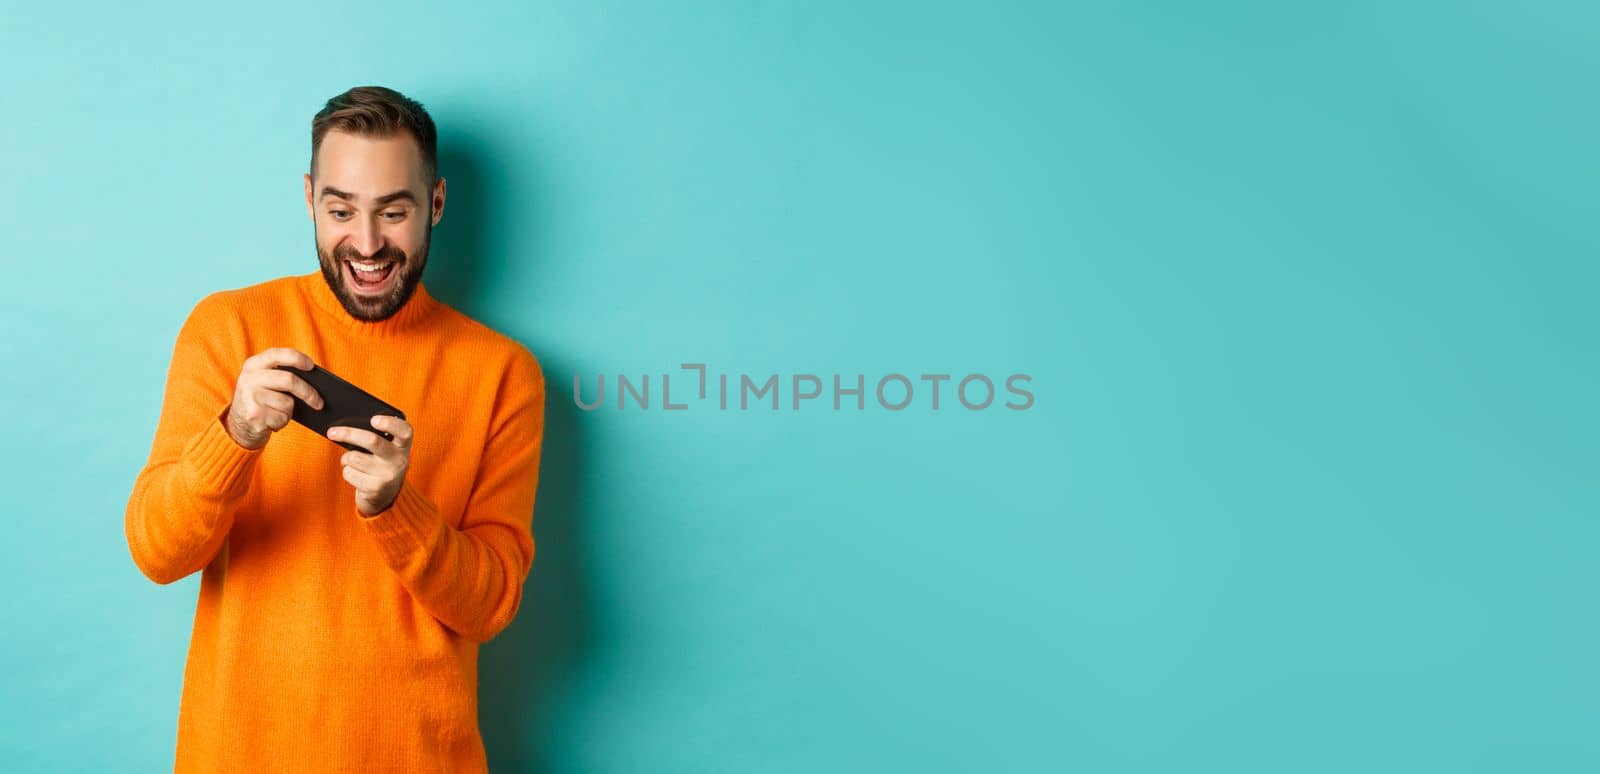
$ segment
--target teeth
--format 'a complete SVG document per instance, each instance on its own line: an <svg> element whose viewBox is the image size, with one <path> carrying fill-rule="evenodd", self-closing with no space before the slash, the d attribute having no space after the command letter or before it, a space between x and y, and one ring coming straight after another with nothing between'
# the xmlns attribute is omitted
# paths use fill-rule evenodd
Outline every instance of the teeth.
<svg viewBox="0 0 1600 774"><path fill-rule="evenodd" d="M387 262L383 263L367 263L351 261L351 265L358 270L372 272L377 271L388 265Z"/></svg>

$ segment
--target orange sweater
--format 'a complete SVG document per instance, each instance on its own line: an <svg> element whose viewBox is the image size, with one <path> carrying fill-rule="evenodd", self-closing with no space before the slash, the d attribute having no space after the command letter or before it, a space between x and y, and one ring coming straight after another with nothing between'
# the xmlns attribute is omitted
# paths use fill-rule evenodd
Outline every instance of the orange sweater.
<svg viewBox="0 0 1600 774"><path fill-rule="evenodd" d="M488 767L477 721L477 647L505 628L517 613L534 554L531 526L543 429L544 381L538 361L527 349L431 297L422 285L397 315L379 323L360 322L345 312L318 272L210 295L198 303L178 334L151 456L134 483L124 525L133 561L149 579L165 585L204 568L179 707L176 771L483 771ZM353 488L340 477L342 447L294 422L274 434L264 448L252 452L236 444L221 423L245 358L273 346L291 347L405 412L415 434L405 483L391 507L368 519L355 509Z"/></svg>

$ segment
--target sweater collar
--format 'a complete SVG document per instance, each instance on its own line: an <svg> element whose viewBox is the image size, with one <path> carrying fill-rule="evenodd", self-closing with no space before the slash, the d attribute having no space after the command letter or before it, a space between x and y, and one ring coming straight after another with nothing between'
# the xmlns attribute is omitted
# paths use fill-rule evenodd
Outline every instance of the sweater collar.
<svg viewBox="0 0 1600 774"><path fill-rule="evenodd" d="M427 290L424 283L419 281L412 295L398 311L387 319L379 321L363 321L350 315L328 285L319 269L298 278L303 293L323 312L326 319L330 319L339 327L352 333L382 337L390 336L419 328L434 316L440 304Z"/></svg>

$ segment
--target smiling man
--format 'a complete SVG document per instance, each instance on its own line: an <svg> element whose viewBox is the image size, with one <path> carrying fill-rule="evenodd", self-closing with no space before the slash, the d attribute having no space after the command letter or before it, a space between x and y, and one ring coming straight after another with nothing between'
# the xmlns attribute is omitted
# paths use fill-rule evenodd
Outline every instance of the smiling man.
<svg viewBox="0 0 1600 774"><path fill-rule="evenodd" d="M436 126L420 104L384 87L357 87L335 97L313 118L311 165L303 183L321 271L210 294L196 305L178 333L150 458L135 481L124 521L134 564L152 581L165 585L203 569L180 702L176 750L176 771L484 771L487 765L477 718L478 649L516 616L535 551L531 526L543 432L544 378L529 350L432 297L422 282L432 234L444 211L446 184L436 173ZM290 420L296 398L321 409L323 397L295 373L316 363L404 411L408 420L376 416L371 424L388 435L338 426L324 437ZM349 442L367 451L348 451L333 441Z"/></svg>

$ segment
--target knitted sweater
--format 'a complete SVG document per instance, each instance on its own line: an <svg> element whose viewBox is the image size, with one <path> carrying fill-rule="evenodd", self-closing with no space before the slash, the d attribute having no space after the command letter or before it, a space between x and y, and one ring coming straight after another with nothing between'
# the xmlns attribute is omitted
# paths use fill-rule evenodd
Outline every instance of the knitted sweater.
<svg viewBox="0 0 1600 774"><path fill-rule="evenodd" d="M178 335L152 451L134 484L125 515L126 538L135 564L150 580L165 585L203 569L179 708L176 771L484 771L487 767L477 719L477 647L505 628L517 613L534 554L531 524L543 430L544 380L538 361L526 348L431 297L424 286L390 319L370 324L351 317L316 272L209 295L196 305ZM222 424L244 359L274 346L291 347L404 412L415 431L405 481L391 507L369 518L358 512L338 460L346 449L294 422L253 452L237 445Z"/></svg>

